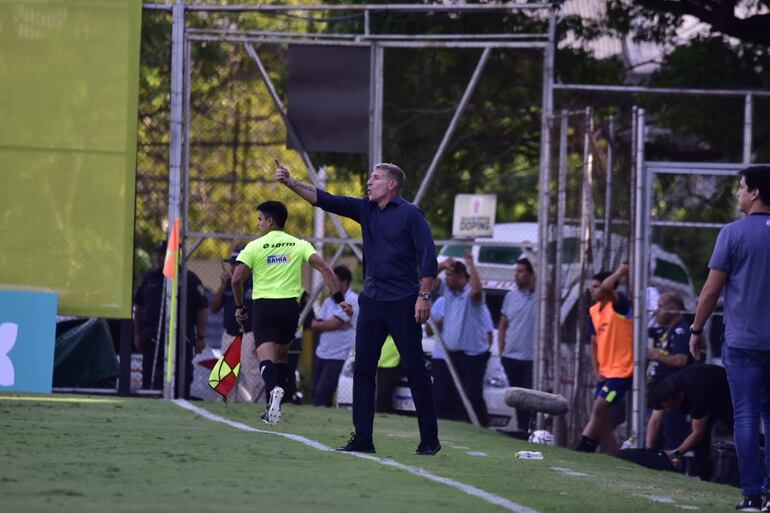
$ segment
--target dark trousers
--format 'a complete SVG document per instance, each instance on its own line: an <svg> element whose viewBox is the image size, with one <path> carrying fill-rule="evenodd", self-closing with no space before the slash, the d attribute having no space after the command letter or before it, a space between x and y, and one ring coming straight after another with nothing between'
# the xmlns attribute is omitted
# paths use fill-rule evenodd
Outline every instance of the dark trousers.
<svg viewBox="0 0 770 513"><path fill-rule="evenodd" d="M454 420L454 414L455 404L459 399L457 392L447 365L445 359L432 359L431 364L433 379L433 384L434 398L437 416L443 419Z"/></svg>
<svg viewBox="0 0 770 513"><path fill-rule="evenodd" d="M332 400L337 387L339 376L344 364L344 360L340 360L316 358L314 374L314 383L313 406L324 406L328 407L332 406Z"/></svg>
<svg viewBox="0 0 770 513"><path fill-rule="evenodd" d="M378 367L376 377L376 411L379 413L396 413L393 403L393 395L400 382L403 375L400 365L390 368Z"/></svg>
<svg viewBox="0 0 770 513"><path fill-rule="evenodd" d="M164 385L165 363L165 342L162 342L157 352L157 361L155 361L156 344L154 340L145 338L142 345L143 361L143 389L163 390ZM193 344L188 344L186 348L186 358L184 398L190 398L190 388L193 378L193 369L192 360L195 350ZM180 374L179 354L177 347L175 367L177 379ZM153 372L153 364L154 360L156 364ZM174 394L176 397L176 390Z"/></svg>
<svg viewBox="0 0 770 513"><path fill-rule="evenodd" d="M480 423L484 427L488 426L488 413L485 401L483 397L483 387L487 364L490 356L489 352L476 355L468 355L461 351L449 352L455 369L467 397ZM451 419L464 421L470 421L468 414L457 390L450 376L449 384L451 387L453 398Z"/></svg>
<svg viewBox="0 0 770 513"><path fill-rule="evenodd" d="M763 464L759 447L759 423L761 418L764 426L767 441L770 431L770 351L738 348L723 344L722 360L726 368L734 411L734 434L741 486L745 496L760 495L764 489L770 488L770 451L766 442L764 464L766 468L765 478L761 477Z"/></svg>
<svg viewBox="0 0 770 513"><path fill-rule="evenodd" d="M501 362L507 377L510 386L531 389L533 384L533 362L530 360L523 360L501 357ZM518 429L524 431L528 431L530 426L531 412L524 409L517 408L516 411Z"/></svg>
<svg viewBox="0 0 770 513"><path fill-rule="evenodd" d="M408 380L416 410L421 440L429 443L438 437L437 421L434 404L431 379L426 368L421 344L422 332L421 326L415 322L414 315L416 296L397 301L389 302L378 301L361 294L359 298L360 309L356 331L353 398L353 421L357 436L363 439L372 437L375 407L376 373L382 347L388 334L392 335L401 357L401 366Z"/></svg>

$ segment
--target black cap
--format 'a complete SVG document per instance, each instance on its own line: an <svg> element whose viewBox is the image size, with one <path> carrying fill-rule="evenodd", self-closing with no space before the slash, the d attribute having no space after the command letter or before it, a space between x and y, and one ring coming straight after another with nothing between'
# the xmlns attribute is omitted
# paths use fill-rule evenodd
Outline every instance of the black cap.
<svg viewBox="0 0 770 513"><path fill-rule="evenodd" d="M467 278L469 274L465 265L463 262L456 260L448 267L454 272L464 274Z"/></svg>

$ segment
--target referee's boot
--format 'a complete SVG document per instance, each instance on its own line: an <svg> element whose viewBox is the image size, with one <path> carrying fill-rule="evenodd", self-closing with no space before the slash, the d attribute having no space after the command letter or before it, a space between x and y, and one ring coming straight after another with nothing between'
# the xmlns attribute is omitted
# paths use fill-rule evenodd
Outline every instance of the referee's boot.
<svg viewBox="0 0 770 513"><path fill-rule="evenodd" d="M351 433L351 437L346 445L336 449L337 451L346 452L376 453L375 447L371 438L363 439L357 436L356 433Z"/></svg>
<svg viewBox="0 0 770 513"><path fill-rule="evenodd" d="M441 445L438 439L427 442L421 441L416 450L415 451L415 455L431 456L437 454L441 449Z"/></svg>
<svg viewBox="0 0 770 513"><path fill-rule="evenodd" d="M281 402L284 395L284 391L282 387L276 386L270 393L269 403L266 410L267 418L267 423L273 425L277 424L281 418Z"/></svg>

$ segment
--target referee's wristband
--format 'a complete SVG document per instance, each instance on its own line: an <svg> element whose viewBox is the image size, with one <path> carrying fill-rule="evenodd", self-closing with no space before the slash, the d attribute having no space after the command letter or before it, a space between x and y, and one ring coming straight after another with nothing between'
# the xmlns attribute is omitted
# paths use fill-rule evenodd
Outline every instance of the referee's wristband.
<svg viewBox="0 0 770 513"><path fill-rule="evenodd" d="M237 310L244 309L245 305L237 305L236 303L235 308Z"/></svg>
<svg viewBox="0 0 770 513"><path fill-rule="evenodd" d="M337 291L339 292L334 293L332 297L335 303L339 304L340 303L345 301L345 299L344 295L341 291Z"/></svg>

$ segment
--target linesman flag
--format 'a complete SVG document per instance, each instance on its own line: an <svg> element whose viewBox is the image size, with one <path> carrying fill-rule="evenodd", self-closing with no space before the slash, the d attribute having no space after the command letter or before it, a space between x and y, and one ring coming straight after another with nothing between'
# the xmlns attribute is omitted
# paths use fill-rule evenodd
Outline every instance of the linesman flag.
<svg viewBox="0 0 770 513"><path fill-rule="evenodd" d="M210 374L209 381L209 386L222 396L226 403L228 395L233 388L239 375L242 340L242 334L238 334L223 355L214 366Z"/></svg>
<svg viewBox="0 0 770 513"><path fill-rule="evenodd" d="M176 279L177 260L180 238L180 221L177 217L169 236L163 269L163 274L168 278L172 280Z"/></svg>

